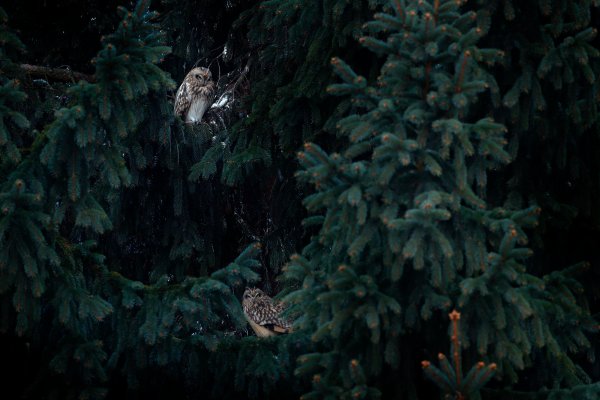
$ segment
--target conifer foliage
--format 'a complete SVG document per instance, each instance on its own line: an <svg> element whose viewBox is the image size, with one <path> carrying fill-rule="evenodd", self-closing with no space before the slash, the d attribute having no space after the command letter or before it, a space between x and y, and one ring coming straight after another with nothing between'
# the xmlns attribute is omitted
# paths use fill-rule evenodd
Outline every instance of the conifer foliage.
<svg viewBox="0 0 600 400"><path fill-rule="evenodd" d="M12 133L14 129L19 129L26 130L29 126L29 122L25 116L14 109L15 105L25 100L26 96L19 88L19 83L8 79L4 76L0 76L0 113L2 117L0 120L0 147L4 156L0 164L0 169L3 163L11 162L14 163L20 161L20 154L17 147L22 144L17 135ZM24 51L24 45L14 33L10 31L7 25L8 15L0 8L0 37L3 44L0 50L0 67L4 71L16 68L11 57Z"/></svg>
<svg viewBox="0 0 600 400"><path fill-rule="evenodd" d="M1 119L3 129L0 202L0 288L3 313L3 331L15 331L19 336L40 337L51 372L62 374L63 385L43 381L38 385L49 385L51 395L63 396L77 394L86 398L104 397L113 386L108 381L110 376L124 375L131 390L137 387L142 372L155 366L182 363L189 364L189 380L198 373L199 366L213 362L209 355L223 341L245 325L239 303L232 290L257 280L256 272L258 244L247 243L234 260L223 268L207 266L209 257L201 259L206 264L198 267L197 260L191 261L200 272L181 276L181 269L169 267L170 260L186 259L189 264L192 248L200 248L201 241L192 235L192 244L181 232L192 232L198 221L190 220L176 227L161 220L168 246L157 247L159 254L148 254L155 259L155 271L142 271L139 265L121 265L122 261L131 260L144 244L134 243L128 237L136 227L124 206L147 190L161 168L168 168L177 175L181 167L169 151L172 141L181 147L183 163L187 152L197 151L198 140L185 140L187 134L181 125L174 123L166 92L174 86L169 76L156 65L168 51L148 1L139 1L133 10L119 9L121 21L113 34L102 37L102 48L93 62L95 69L93 82L81 82L68 89L68 103L42 131L28 131L28 120L12 106L26 99L17 81L3 77ZM183 176L167 182L179 189L180 203L194 188L182 188ZM5 46L21 44L7 29ZM184 218L181 203L173 207L175 220ZM246 386L258 384L249 377L235 388L245 391ZM165 156L158 168L154 151L162 151ZM273 371L257 369L251 375L260 377ZM9 64L8 53L3 49L3 63ZM219 372L228 367L220 358ZM264 348L272 359L272 346ZM244 363L253 355L244 352ZM116 225L119 231L109 235ZM160 223L156 218L147 222ZM181 375L173 374L183 382Z"/></svg>
<svg viewBox="0 0 600 400"><path fill-rule="evenodd" d="M442 353L438 354L440 368L435 367L428 360L424 360L421 364L428 378L432 380L445 394L445 398L459 400L469 398L473 399L480 398L479 391L490 379L494 374L497 367L494 362L486 366L484 362L479 362L474 366L463 376L461 353L461 336L459 324L460 314L455 310L449 314L452 324L450 360Z"/></svg>
<svg viewBox="0 0 600 400"><path fill-rule="evenodd" d="M27 47L38 43L11 30L9 16L0 8L0 337L23 346L22 355L37 365L23 377L22 398L177 398L430 399L576 399L600 397L597 354L597 299L579 279L596 264L583 260L568 246L584 237L580 232L552 249L547 237L582 223L578 218L598 215L592 206L599 197L596 155L600 56L594 19L599 1L334 0L204 1L166 0L153 4L162 14L151 11L149 0L140 0L99 24L115 28L100 39L85 81L59 84L29 77L20 63L28 62ZM172 114L175 80L182 78L192 65L209 67L218 81L216 102L200 124L188 125ZM247 286L258 286L288 305L284 316L295 322L292 334L257 339L248 328L239 300ZM564 180L587 181L593 190L559 193ZM550 259L562 251L569 263ZM600 232L596 217L588 229Z"/></svg>
<svg viewBox="0 0 600 400"><path fill-rule="evenodd" d="M388 366L410 370L414 358L401 345L416 332L422 338L433 338L439 328L441 316L454 307L461 311L464 334L463 344L485 361L495 360L498 375L507 382L517 382L519 371L540 363L548 367L553 383L569 385L590 383L584 372L568 355L591 347L587 334L597 330L595 322L575 300L578 286L561 273L539 278L527 272L526 261L530 255L525 230L535 226L540 209L535 205L519 210L486 199L487 174L512 161L506 149L506 127L493 119L491 110L481 105L482 99L497 95L498 85L488 68L506 57L502 50L476 46L491 26L487 10L467 11L461 1L399 1L394 1L365 26L366 34L359 39L363 46L386 58L376 81L371 83L340 59L332 58L332 65L343 82L329 86L329 93L352 96L353 111L336 125L346 144L337 152L327 152L310 142L298 156L304 168L297 175L315 186L315 193L305 198L305 206L316 215L306 221L321 227L317 236L288 266L286 277L303 285L287 297L304 311L298 325L312 332L312 338L323 350L300 358L299 372L313 374L313 390L306 398L359 398L380 396L376 380ZM396 393L415 393L415 387L405 372L398 375ZM348 369L336 370L335 365L348 365ZM433 351L431 340L422 345ZM577 319L563 318L565 314L577 315Z"/></svg>

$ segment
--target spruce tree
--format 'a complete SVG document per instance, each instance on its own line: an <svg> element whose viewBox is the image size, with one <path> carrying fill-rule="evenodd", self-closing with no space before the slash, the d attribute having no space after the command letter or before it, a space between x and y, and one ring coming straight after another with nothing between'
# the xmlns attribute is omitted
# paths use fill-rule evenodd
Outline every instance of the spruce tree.
<svg viewBox="0 0 600 400"><path fill-rule="evenodd" d="M336 125L344 144L338 152L328 152L309 142L298 156L305 169L297 175L314 185L315 193L305 198L305 204L315 215L305 221L320 228L309 244L288 266L286 277L302 286L287 297L301 314L299 326L309 331L321 351L301 356L298 372L313 376L313 389L305 398L351 398L380 397L383 377L394 380L396 388L383 396L416 395L414 365L418 358L442 349L434 348L445 314L455 306L461 313L464 332L462 346L470 350L470 358L497 363L497 376L508 385L516 383L525 368L544 368L540 384L569 387L591 383L588 376L572 357L591 346L588 336L598 325L575 297L581 286L569 278L569 270L536 277L528 271L527 229L535 226L541 209L535 205L519 209L510 202L486 196L489 173L512 161L506 147L506 127L494 119L493 108L481 103L498 97L498 85L489 68L507 57L501 49L477 47L490 28L490 14L484 9L464 10L460 1L394 1L365 26L366 33L359 41L374 53L386 56L378 77L371 83L339 58L332 58L332 65L343 82L329 86L329 93L351 96L354 109ZM586 386L588 397L597 392L597 386ZM392 375L386 367L391 366L397 371Z"/></svg>

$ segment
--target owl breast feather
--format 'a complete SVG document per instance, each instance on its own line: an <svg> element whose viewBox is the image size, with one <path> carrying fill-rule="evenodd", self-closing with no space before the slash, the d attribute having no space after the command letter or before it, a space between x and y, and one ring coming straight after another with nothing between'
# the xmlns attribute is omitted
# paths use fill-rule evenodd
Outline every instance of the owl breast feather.
<svg viewBox="0 0 600 400"><path fill-rule="evenodd" d="M208 99L202 97L192 101L190 106L186 115L186 122L200 122L203 116L209 105Z"/></svg>

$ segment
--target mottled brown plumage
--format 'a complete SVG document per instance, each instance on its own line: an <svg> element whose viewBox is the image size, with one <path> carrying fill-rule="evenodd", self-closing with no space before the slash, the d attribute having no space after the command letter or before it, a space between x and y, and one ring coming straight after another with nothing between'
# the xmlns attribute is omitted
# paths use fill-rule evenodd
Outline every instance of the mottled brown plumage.
<svg viewBox="0 0 600 400"><path fill-rule="evenodd" d="M212 103L215 87L209 68L199 67L191 70L187 75L178 90L176 96L174 109L174 113L184 118L185 122L190 123L200 122L205 112Z"/></svg>
<svg viewBox="0 0 600 400"><path fill-rule="evenodd" d="M260 337L272 336L278 333L287 333L291 331L291 323L280 316L285 307L280 303L275 302L261 290L256 288L248 288L244 291L242 304L245 316L255 333Z"/></svg>

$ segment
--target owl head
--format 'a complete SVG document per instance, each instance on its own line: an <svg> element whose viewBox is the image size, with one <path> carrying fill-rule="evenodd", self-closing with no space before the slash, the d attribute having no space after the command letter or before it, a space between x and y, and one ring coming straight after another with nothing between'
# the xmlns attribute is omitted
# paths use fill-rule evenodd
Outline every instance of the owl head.
<svg viewBox="0 0 600 400"><path fill-rule="evenodd" d="M257 288L246 288L243 295L243 300L246 301L251 301L257 298L261 297L265 297L265 293L261 290Z"/></svg>
<svg viewBox="0 0 600 400"><path fill-rule="evenodd" d="M189 77L194 80L201 84L204 84L208 82L212 79L212 75L209 69L204 67L199 67L192 69L188 74Z"/></svg>

